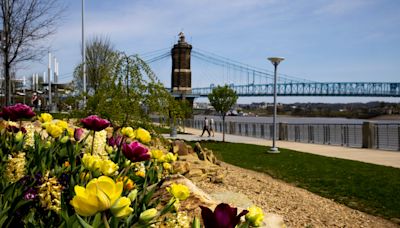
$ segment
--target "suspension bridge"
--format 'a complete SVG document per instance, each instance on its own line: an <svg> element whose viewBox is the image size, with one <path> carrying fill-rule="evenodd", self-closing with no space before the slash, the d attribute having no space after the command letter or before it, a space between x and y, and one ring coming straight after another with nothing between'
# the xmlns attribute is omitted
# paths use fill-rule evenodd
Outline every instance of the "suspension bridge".
<svg viewBox="0 0 400 228"><path fill-rule="evenodd" d="M172 76L171 71L166 71L156 74L161 75L171 75L169 79L164 80L165 85L170 80L171 84L170 91L177 96L180 94L190 95L196 97L206 97L216 85L224 85L226 84L236 92L238 96L272 96L274 91L274 75L272 71L252 66L202 50L193 47L186 42L182 34L177 44L172 48L167 48L143 54L142 56L155 70L158 64L164 61L164 67L170 65L170 61L165 65L166 60L172 60ZM284 74L278 74L277 83L277 92L278 96L335 96L378 97L400 97L400 82L318 82L305 79ZM204 85L204 81L208 81L209 85Z"/></svg>

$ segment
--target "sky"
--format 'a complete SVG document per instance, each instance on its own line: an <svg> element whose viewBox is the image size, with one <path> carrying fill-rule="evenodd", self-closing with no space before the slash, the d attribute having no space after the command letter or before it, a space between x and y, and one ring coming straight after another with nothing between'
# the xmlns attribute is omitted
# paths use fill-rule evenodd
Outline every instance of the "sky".
<svg viewBox="0 0 400 228"><path fill-rule="evenodd" d="M285 74L314 81L385 81L400 82L400 1L394 0L219 0L85 0L85 35L87 39L97 36L108 37L116 49L131 54L141 54L162 49L168 50L177 41L179 32L183 31L188 41L196 49L205 50L253 66L273 70L272 66L266 59L270 56L283 56L286 60L279 65L279 72ZM53 54L59 62L60 79L64 82L71 81L73 69L81 62L81 0L61 0L66 6L63 18L59 23L57 33L47 41ZM362 102L377 100L399 102L399 99L383 98L343 98L281 97L280 102ZM47 68L47 56L43 56L42 63L26 63L24 68L17 75L30 75L34 73L43 73ZM170 60L154 66L162 82L170 86ZM240 103L260 102L261 101L272 102L272 98L239 98ZM198 85L208 85L210 80L199 77L191 80Z"/></svg>

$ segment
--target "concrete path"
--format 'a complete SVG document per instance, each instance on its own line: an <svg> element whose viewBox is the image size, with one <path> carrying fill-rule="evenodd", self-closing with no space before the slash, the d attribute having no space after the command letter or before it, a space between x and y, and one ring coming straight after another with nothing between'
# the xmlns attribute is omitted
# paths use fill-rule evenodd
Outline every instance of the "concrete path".
<svg viewBox="0 0 400 228"><path fill-rule="evenodd" d="M277 148L284 148L298 151L308 153L316 154L329 157L333 157L364 162L369 163L400 168L400 152L395 152L370 149L362 149L327 145L311 144L283 141L277 141ZM215 133L215 137L210 137L206 136L200 137L202 130L190 128L185 128L185 132L189 134L178 134L176 138L183 139L188 141L207 140L211 140L222 141L222 133ZM225 134L225 138L226 142L243 143L267 146L271 146L273 141L257 138L249 137ZM169 135L165 134L164 137L171 138Z"/></svg>

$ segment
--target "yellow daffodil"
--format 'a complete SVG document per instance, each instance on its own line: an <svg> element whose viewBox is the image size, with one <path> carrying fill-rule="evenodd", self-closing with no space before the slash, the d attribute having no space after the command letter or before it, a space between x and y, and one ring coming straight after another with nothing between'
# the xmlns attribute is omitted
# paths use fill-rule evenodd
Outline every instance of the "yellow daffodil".
<svg viewBox="0 0 400 228"><path fill-rule="evenodd" d="M249 221L252 226L258 227L262 225L264 217L264 213L263 213L262 209L254 205L246 209L249 211L245 216L246 220Z"/></svg>
<svg viewBox="0 0 400 228"><path fill-rule="evenodd" d="M174 184L174 183L170 185L172 186L166 188L168 192L170 192L173 196L174 197L179 200L185 200L190 196L190 192L188 187L186 185L180 184Z"/></svg>
<svg viewBox="0 0 400 228"><path fill-rule="evenodd" d="M87 184L86 188L79 186L75 186L74 190L76 194L70 203L78 214L84 216L91 216L97 213L97 212L106 210L110 208L115 204L120 197L122 192L123 186L122 182L115 183L114 180L106 176L101 176L101 177L93 179ZM126 204L126 200L124 200L115 208L121 208L123 204L124 207L121 209L125 211L123 212L118 211L120 210L114 209L124 216L127 209L125 208Z"/></svg>
<svg viewBox="0 0 400 228"><path fill-rule="evenodd" d="M133 139L134 137L135 139L135 136L134 131L132 127L125 127L121 129L121 133L122 135Z"/></svg>
<svg viewBox="0 0 400 228"><path fill-rule="evenodd" d="M149 132L146 130L142 128L137 128L139 129L135 130L134 135L135 133L135 138L140 140L143 143L149 143L151 141L151 137Z"/></svg>
<svg viewBox="0 0 400 228"><path fill-rule="evenodd" d="M38 118L40 122L44 123L47 122L51 122L53 119L52 115L48 113L42 113L39 118Z"/></svg>

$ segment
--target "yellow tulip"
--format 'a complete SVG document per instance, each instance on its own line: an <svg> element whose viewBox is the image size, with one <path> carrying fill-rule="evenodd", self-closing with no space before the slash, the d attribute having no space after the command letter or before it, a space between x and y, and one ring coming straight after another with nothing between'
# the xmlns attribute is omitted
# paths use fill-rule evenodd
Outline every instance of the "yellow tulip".
<svg viewBox="0 0 400 228"><path fill-rule="evenodd" d="M91 216L95 214L99 211L99 202L96 195L91 194L88 190L83 187L79 186L75 186L74 188L76 196L75 194L74 198L70 201L70 203L74 208L76 212L77 213L82 216Z"/></svg>
<svg viewBox="0 0 400 228"><path fill-rule="evenodd" d="M51 123L49 123L45 125L46 130L48 134L52 136L53 138L57 138L62 134L63 130L63 129L55 124Z"/></svg>
<svg viewBox="0 0 400 228"><path fill-rule="evenodd" d="M148 143L152 140L151 139L150 133L146 130L142 128L138 128L134 133L135 133L135 138L140 140L143 143Z"/></svg>
<svg viewBox="0 0 400 228"><path fill-rule="evenodd" d="M129 198L125 197L120 197L113 205L111 208L111 210L112 214L116 217L121 218L125 217L129 215L133 212L133 210L130 206L131 202Z"/></svg>
<svg viewBox="0 0 400 228"><path fill-rule="evenodd" d="M15 138L16 141L19 142L23 140L24 134L23 135L22 131L18 131L18 133L16 133Z"/></svg>
<svg viewBox="0 0 400 228"><path fill-rule="evenodd" d="M138 192L138 191L139 190L135 189L133 190L128 194L128 198L132 201L136 200Z"/></svg>
<svg viewBox="0 0 400 228"><path fill-rule="evenodd" d="M57 120L56 119L55 124L61 128L63 129L61 130L64 130L68 128L68 123L65 121L61 120Z"/></svg>
<svg viewBox="0 0 400 228"><path fill-rule="evenodd" d="M100 176L102 177L92 179L87 185L86 188L79 186L75 186L74 190L76 194L70 203L78 214L84 216L92 216L98 212L106 210L110 208L114 205L120 197L122 192L123 184L121 183L115 183L114 180L106 176ZM125 215L127 209L125 207L124 211L120 212L121 215ZM125 205L125 199L119 205Z"/></svg>
<svg viewBox="0 0 400 228"><path fill-rule="evenodd" d="M163 156L161 160L165 162L169 162L169 163L173 162L177 160L177 155L174 155L174 154L170 152L168 153L167 154Z"/></svg>
<svg viewBox="0 0 400 228"><path fill-rule="evenodd" d="M169 192L177 199L181 200L185 200L190 196L190 192L188 187L186 185L180 184L174 184L174 183L170 185L172 186L166 188L168 192Z"/></svg>
<svg viewBox="0 0 400 228"><path fill-rule="evenodd" d="M102 162L100 157L96 155L84 154L84 155L82 159L83 166L87 169L93 171L95 171L100 168L102 164L101 164Z"/></svg>
<svg viewBox="0 0 400 228"><path fill-rule="evenodd" d="M157 209L153 208L146 210L141 213L139 217L139 220L140 222L145 224L149 222L156 217L158 212Z"/></svg>
<svg viewBox="0 0 400 228"><path fill-rule="evenodd" d="M262 225L264 218L264 214L261 208L258 207L253 205L254 206L252 206L246 209L249 211L245 216L246 220L249 221L252 226L258 227Z"/></svg>
<svg viewBox="0 0 400 228"><path fill-rule="evenodd" d="M164 162L163 164L163 168L166 170L171 170L172 169L172 165L170 163Z"/></svg>
<svg viewBox="0 0 400 228"><path fill-rule="evenodd" d="M65 136L61 138L60 141L60 142L64 144L68 142L69 138L69 136Z"/></svg>
<svg viewBox="0 0 400 228"><path fill-rule="evenodd" d="M86 187L87 190L92 194L97 196L99 202L99 206L100 210L98 211L102 211L107 209L111 207L120 196L122 192L123 188L123 184L121 183L115 183L114 180L109 177L105 176L100 176L102 177L96 178L91 180Z"/></svg>
<svg viewBox="0 0 400 228"><path fill-rule="evenodd" d="M153 149L152 151L151 149L151 155L153 159L155 159L159 160L164 154L162 150L157 149Z"/></svg>
<svg viewBox="0 0 400 228"><path fill-rule="evenodd" d="M38 118L40 122L44 123L49 122L51 122L53 119L52 115L48 113L42 113L39 118Z"/></svg>
<svg viewBox="0 0 400 228"><path fill-rule="evenodd" d="M105 175L110 176L115 174L119 167L113 161L104 159L100 162L100 171Z"/></svg>
<svg viewBox="0 0 400 228"><path fill-rule="evenodd" d="M124 136L126 136L133 139L134 137L135 139L135 136L134 131L132 127L125 127L121 129L121 134Z"/></svg>

